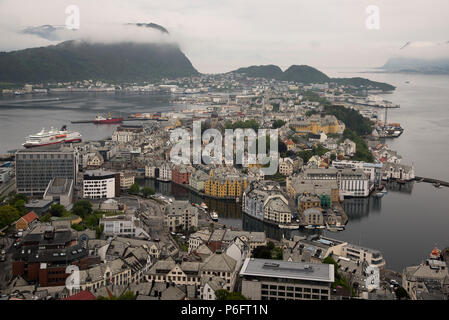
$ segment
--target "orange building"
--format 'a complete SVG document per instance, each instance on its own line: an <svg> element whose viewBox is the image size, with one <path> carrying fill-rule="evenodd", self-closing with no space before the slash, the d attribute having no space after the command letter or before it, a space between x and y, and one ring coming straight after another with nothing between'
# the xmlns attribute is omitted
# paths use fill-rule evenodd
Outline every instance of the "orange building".
<svg viewBox="0 0 449 320"><path fill-rule="evenodd" d="M20 218L16 223L16 230L27 230L31 224L39 218L35 212L34 211L30 211L30 212Z"/></svg>

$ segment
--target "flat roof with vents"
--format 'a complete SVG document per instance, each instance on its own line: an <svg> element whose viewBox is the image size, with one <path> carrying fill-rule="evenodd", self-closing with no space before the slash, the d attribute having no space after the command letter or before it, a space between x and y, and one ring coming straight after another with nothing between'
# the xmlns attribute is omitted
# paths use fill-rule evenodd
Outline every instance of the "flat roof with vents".
<svg viewBox="0 0 449 320"><path fill-rule="evenodd" d="M334 265L330 264L320 264L296 262L264 259L247 258L244 263L240 272L240 276L252 276L276 278L283 278L303 280L327 282L334 282Z"/></svg>

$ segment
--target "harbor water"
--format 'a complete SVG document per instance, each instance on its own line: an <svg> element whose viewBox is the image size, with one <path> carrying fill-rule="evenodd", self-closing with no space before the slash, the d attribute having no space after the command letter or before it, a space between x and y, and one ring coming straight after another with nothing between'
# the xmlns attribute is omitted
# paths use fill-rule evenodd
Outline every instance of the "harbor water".
<svg viewBox="0 0 449 320"><path fill-rule="evenodd" d="M449 188L438 189L427 183L410 182L405 185L390 184L386 195L382 198L346 199L343 205L350 219L344 232L333 233L321 230L327 236L381 250L387 262L387 267L400 272L405 266L418 264L426 258L435 245L442 249L449 246ZM353 70L322 70L333 77L365 77L373 80L386 82L397 86L395 93L383 95L385 99L401 105L399 109L388 111L389 122L399 122L405 131L399 138L386 140L387 144L402 155L404 163L413 164L417 175L449 181L449 170L447 164L449 157L449 149L447 145L449 138L449 76L372 73L360 73ZM0 97L0 153L20 148L26 136L52 126L56 128L66 125L72 130L79 131L85 140L101 139L110 136L117 125L71 124L71 120L85 120L94 119L98 112L103 113L111 112L114 116L120 113L124 116L135 113L175 110L185 106L169 104L168 96L160 94L73 93L48 96L22 97ZM240 204L231 201L205 200L179 186L169 183L156 182L152 180L143 180L139 182L154 187L157 192L198 203L205 202L212 209L218 212L220 222L230 226L240 227L246 230L265 231L269 237L278 239L302 233L298 230L284 233L278 229L242 214ZM57 96L60 100L48 101L22 101L26 99L35 100Z"/></svg>

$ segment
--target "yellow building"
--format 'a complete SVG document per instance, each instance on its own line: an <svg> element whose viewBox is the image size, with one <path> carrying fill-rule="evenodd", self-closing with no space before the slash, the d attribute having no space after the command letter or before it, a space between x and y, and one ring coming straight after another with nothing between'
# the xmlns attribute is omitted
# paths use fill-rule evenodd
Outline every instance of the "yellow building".
<svg viewBox="0 0 449 320"><path fill-rule="evenodd" d="M291 123L291 127L293 127L298 135L308 134L306 133L318 134L319 132L323 132L326 134L342 134L344 130L345 125L337 119L334 115L329 115L323 116L316 114L305 120L301 121L296 121Z"/></svg>
<svg viewBox="0 0 449 320"><path fill-rule="evenodd" d="M231 197L232 198L241 198L243 193L247 186L247 179L239 175L232 174L226 175L225 174L215 175L212 169L210 172L208 181L205 184L205 194L208 195L219 198Z"/></svg>
<svg viewBox="0 0 449 320"><path fill-rule="evenodd" d="M254 167L260 168L259 169L263 167L263 165L259 163L255 163L257 164L248 164L248 169L250 169Z"/></svg>

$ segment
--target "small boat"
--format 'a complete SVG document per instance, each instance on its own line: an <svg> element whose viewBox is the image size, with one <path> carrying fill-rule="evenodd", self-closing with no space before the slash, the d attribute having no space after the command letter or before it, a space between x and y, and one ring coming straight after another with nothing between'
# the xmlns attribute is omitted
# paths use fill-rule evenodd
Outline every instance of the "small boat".
<svg viewBox="0 0 449 320"><path fill-rule="evenodd" d="M211 211L210 214L211 219L214 221L218 221L218 215L215 211Z"/></svg>
<svg viewBox="0 0 449 320"><path fill-rule="evenodd" d="M199 205L200 204L192 203L193 206L200 210L204 212L206 212L206 209Z"/></svg>
<svg viewBox="0 0 449 320"><path fill-rule="evenodd" d="M292 223L288 224L278 224L278 226L280 229L284 229L293 230L299 229L299 223Z"/></svg>
<svg viewBox="0 0 449 320"><path fill-rule="evenodd" d="M305 228L308 229L323 229L326 227L323 225L306 225Z"/></svg>
<svg viewBox="0 0 449 320"><path fill-rule="evenodd" d="M381 192L377 192L372 195L376 198L382 198L383 197L385 193Z"/></svg>
<svg viewBox="0 0 449 320"><path fill-rule="evenodd" d="M381 198L386 194L388 193L387 189L384 187L382 188L373 194L373 196L377 198Z"/></svg>
<svg viewBox="0 0 449 320"><path fill-rule="evenodd" d="M441 184L439 183L435 183L432 185L436 188L441 188Z"/></svg>
<svg viewBox="0 0 449 320"><path fill-rule="evenodd" d="M204 209L207 209L208 208L206 204L204 202L202 203L201 203L200 207Z"/></svg>

